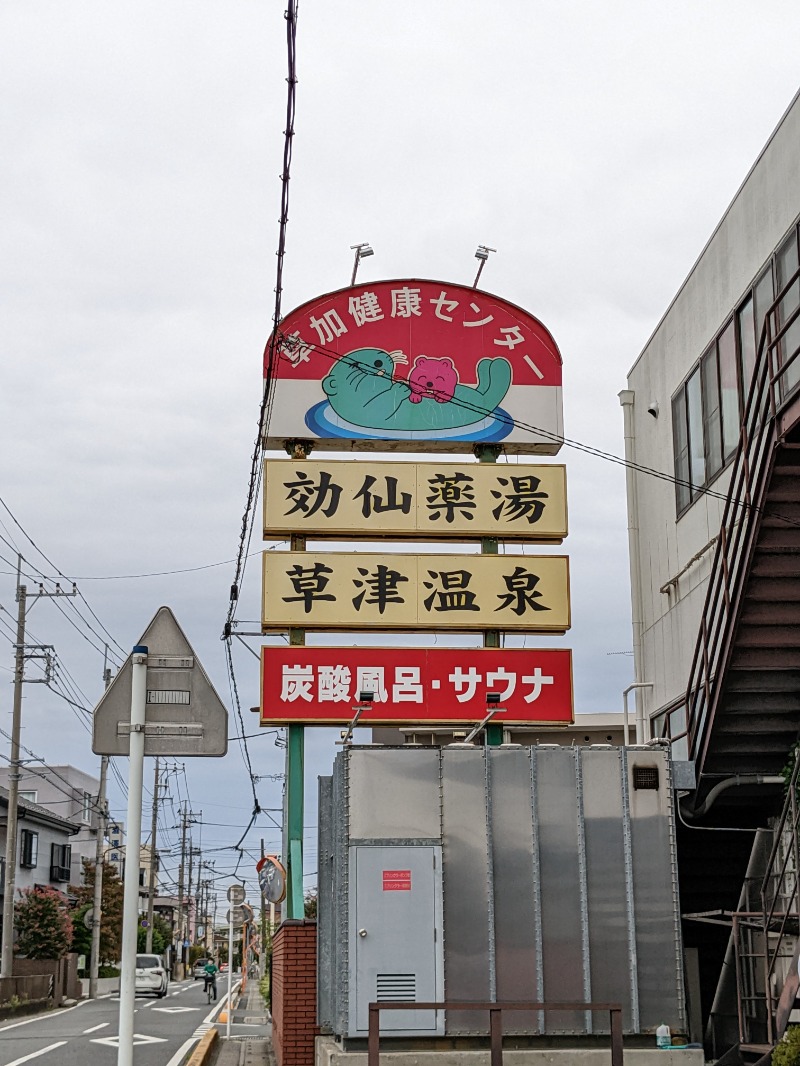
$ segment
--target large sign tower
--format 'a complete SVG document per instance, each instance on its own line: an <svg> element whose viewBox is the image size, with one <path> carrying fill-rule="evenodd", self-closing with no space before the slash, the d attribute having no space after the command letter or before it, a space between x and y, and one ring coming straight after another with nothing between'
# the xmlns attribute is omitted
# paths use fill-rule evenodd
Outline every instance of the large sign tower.
<svg viewBox="0 0 800 1066"><path fill-rule="evenodd" d="M501 743L504 725L567 724L573 719L571 651L549 647L504 648L505 632L561 637L571 624L568 557L551 550L568 534L565 467L555 464L496 463L500 455L556 455L562 443L561 356L551 334L536 318L508 301L476 289L439 281L404 279L349 287L312 300L287 315L265 349L264 370L270 404L265 448L285 448L291 459L264 461L264 537L290 540L290 550L263 553L262 631L289 633L289 647L262 649L261 723L288 725L284 856L287 872L287 917L303 917L302 845L304 725L346 724L348 741L355 725L410 724L485 726L487 743ZM407 646L305 647L305 632L360 632L369 629L385 633L483 633L483 648ZM314 451L452 453L447 462L384 462L367 455L347 462L312 458ZM382 540L445 543L438 554L340 550L340 541ZM338 551L306 551L307 540L336 539ZM456 544L480 543L480 554L454 550ZM526 543L550 546L543 554L526 554ZM479 463L451 456L472 452ZM499 551L505 541L514 544L508 555Z"/></svg>

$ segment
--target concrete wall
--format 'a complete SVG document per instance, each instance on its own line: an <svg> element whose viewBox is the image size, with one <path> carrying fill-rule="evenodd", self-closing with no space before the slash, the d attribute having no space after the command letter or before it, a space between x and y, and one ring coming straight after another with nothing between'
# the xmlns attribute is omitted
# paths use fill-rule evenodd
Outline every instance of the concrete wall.
<svg viewBox="0 0 800 1066"><path fill-rule="evenodd" d="M271 1010L273 1022L273 1045L278 1066L313 1066L315 1039L319 1031L316 1021L316 988L317 976L316 953L317 926L315 921L285 921L277 931L273 940L271 983Z"/></svg>
<svg viewBox="0 0 800 1066"><path fill-rule="evenodd" d="M630 372L627 387L635 392L634 427L637 464L674 474L671 398L752 284L800 213L800 93L794 100ZM654 693L644 695L648 713L668 704L685 692L708 580L713 548L691 565L668 595L660 591L718 532L724 502L703 495L677 520L674 484L645 474L636 474L638 536L642 590L643 655L640 678L655 683ZM728 487L729 467L709 486L714 492L724 494ZM647 413L647 406L655 400L661 409L657 420Z"/></svg>

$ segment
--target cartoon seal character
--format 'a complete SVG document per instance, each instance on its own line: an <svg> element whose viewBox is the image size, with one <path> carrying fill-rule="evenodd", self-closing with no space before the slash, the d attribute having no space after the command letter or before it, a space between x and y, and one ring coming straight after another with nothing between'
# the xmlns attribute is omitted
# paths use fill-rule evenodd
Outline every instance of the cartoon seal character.
<svg viewBox="0 0 800 1066"><path fill-rule="evenodd" d="M451 359L447 358L431 358L422 355L418 356L408 377L411 392L409 399L411 403L420 403L425 396L433 398L439 403L445 403L453 398L458 379L458 374Z"/></svg>
<svg viewBox="0 0 800 1066"><path fill-rule="evenodd" d="M512 369L507 359L500 357L480 359L476 368L477 383L473 386L455 383L450 397L432 404L420 402L423 397L411 398L417 392L409 380L395 378L395 357L381 348L360 348L340 357L323 380L322 386L333 412L350 425L385 432L388 436L393 431L428 433L447 432L479 421L491 415L506 395L512 381ZM427 360L439 364L444 360Z"/></svg>

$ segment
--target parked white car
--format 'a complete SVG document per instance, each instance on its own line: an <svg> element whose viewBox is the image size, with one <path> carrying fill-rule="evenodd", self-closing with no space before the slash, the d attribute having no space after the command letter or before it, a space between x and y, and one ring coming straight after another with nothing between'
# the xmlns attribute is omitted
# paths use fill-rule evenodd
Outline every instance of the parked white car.
<svg viewBox="0 0 800 1066"><path fill-rule="evenodd" d="M169 982L169 976L162 958L156 955L138 954L136 958L135 990L137 994L150 992L160 998L166 996Z"/></svg>

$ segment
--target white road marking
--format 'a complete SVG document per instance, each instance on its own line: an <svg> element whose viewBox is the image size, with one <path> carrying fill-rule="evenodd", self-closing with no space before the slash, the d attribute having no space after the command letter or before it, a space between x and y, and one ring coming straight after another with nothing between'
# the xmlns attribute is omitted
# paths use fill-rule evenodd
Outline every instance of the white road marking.
<svg viewBox="0 0 800 1066"><path fill-rule="evenodd" d="M213 1023L215 1016L220 1012L227 1002L227 993L221 1000L210 1012L196 1032L200 1035L192 1035L176 1052L165 1066L181 1066L190 1050L197 1042L198 1038L204 1034L211 1025L206 1023ZM232 989L232 994L237 991L241 982L236 980Z"/></svg>
<svg viewBox="0 0 800 1066"><path fill-rule="evenodd" d="M182 1007L177 1006L173 1007L154 1007L153 1010L170 1014L175 1014L180 1013L197 1011L201 1009L200 1007Z"/></svg>
<svg viewBox="0 0 800 1066"><path fill-rule="evenodd" d="M163 1042L167 1042L167 1038L161 1038L148 1035L133 1033L133 1046L158 1043ZM109 1046L113 1046L117 1047L119 1044L119 1035L104 1038L94 1039L91 1042ZM15 1064L9 1064L9 1066L15 1066Z"/></svg>
<svg viewBox="0 0 800 1066"><path fill-rule="evenodd" d="M18 1066L31 1060L39 1057L53 1050L62 1046L68 1042L65 1039L49 1046L27 1055L17 1059L12 1062L7 1064L7 1066Z"/></svg>
<svg viewBox="0 0 800 1066"><path fill-rule="evenodd" d="M179 1048L175 1054L165 1066L180 1066L184 1061L188 1053L197 1041L193 1035Z"/></svg>
<svg viewBox="0 0 800 1066"><path fill-rule="evenodd" d="M524 355L523 358L525 362L529 365L539 379L543 381L544 374L540 371L538 367L530 357L529 355Z"/></svg>
<svg viewBox="0 0 800 1066"><path fill-rule="evenodd" d="M6 1026L0 1027L0 1033L12 1029L35 1022L41 1021L41 1016L39 1015L24 1020L16 1022ZM74 1010L92 1001L84 1000L73 1006L54 1011L47 1014L48 1019Z"/></svg>
<svg viewBox="0 0 800 1066"><path fill-rule="evenodd" d="M108 1026L111 1023L105 1022L107 1023L101 1023L83 1031L83 1036L88 1034L99 1030Z"/></svg>

